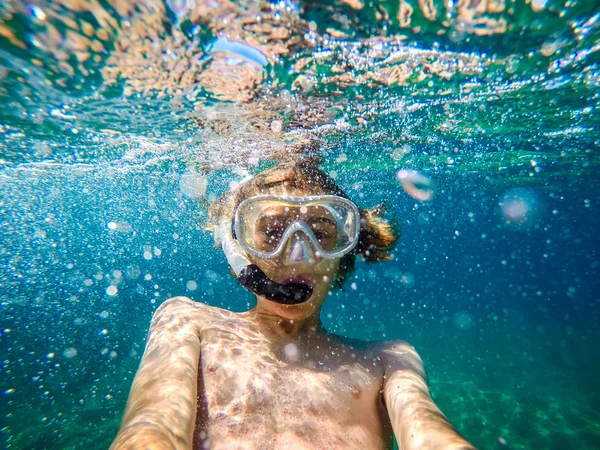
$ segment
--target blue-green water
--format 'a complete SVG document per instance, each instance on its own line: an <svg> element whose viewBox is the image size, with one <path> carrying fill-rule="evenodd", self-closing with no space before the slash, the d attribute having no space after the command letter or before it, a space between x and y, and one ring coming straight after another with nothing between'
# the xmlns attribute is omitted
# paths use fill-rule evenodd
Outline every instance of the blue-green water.
<svg viewBox="0 0 600 450"><path fill-rule="evenodd" d="M592 2L455 2L433 2L437 14L419 9L419 2L376 2L364 6L307 2L213 4L177 2L101 3L88 11L66 1L29 4L11 1L0 5L0 159L1 270L0 275L2 443L10 449L107 448L116 434L153 311L168 297L179 294L238 312L253 306L253 298L229 275L225 259L205 230L206 203L237 181L291 152L321 155L323 167L362 208L384 202L403 232L393 261L369 265L360 262L343 289L329 298L322 314L328 330L365 340L404 339L415 346L425 362L434 399L456 428L478 448L592 449L600 447L600 362L599 200L599 6ZM413 199L402 188L396 175L400 169L416 170L435 181L435 196L428 203ZM201 201L191 197L184 181L191 176L209 182ZM398 7L411 3L413 10L409 26L398 19ZM222 36L244 45L224 52Z"/></svg>

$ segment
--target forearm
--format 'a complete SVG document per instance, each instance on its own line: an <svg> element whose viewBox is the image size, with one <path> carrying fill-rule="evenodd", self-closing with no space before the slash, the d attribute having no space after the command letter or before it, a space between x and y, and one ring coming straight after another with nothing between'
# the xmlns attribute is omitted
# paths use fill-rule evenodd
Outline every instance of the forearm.
<svg viewBox="0 0 600 450"><path fill-rule="evenodd" d="M200 352L200 340L195 322L190 320L191 302L175 298L165 303L154 316L145 352L134 380L119 433L112 446L112 450L131 449L191 449L196 413L198 368Z"/></svg>
<svg viewBox="0 0 600 450"><path fill-rule="evenodd" d="M421 449L474 449L452 426L432 400L426 383L419 375L409 370L401 370L394 373L386 383L384 393L387 407L395 434L401 450Z"/></svg>
<svg viewBox="0 0 600 450"><path fill-rule="evenodd" d="M175 450L177 447L161 427L147 423L136 423L121 428L116 438L111 445L110 450L138 450L142 449L155 450Z"/></svg>

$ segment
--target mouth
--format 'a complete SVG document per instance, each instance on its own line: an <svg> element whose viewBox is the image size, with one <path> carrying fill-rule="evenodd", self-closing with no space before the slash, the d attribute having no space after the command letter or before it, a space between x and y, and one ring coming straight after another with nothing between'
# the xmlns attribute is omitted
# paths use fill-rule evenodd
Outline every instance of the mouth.
<svg viewBox="0 0 600 450"><path fill-rule="evenodd" d="M308 286L312 288L314 288L314 284L313 280L309 277L304 275L296 275L288 277L287 277L280 281L280 283L285 285L290 284L300 284Z"/></svg>
<svg viewBox="0 0 600 450"><path fill-rule="evenodd" d="M314 282L309 277L301 275L294 275L283 279L278 283L283 286L283 288L287 290L289 294L286 299L286 301L280 301L280 303L292 305L304 303L309 300L312 295L312 292L314 288Z"/></svg>

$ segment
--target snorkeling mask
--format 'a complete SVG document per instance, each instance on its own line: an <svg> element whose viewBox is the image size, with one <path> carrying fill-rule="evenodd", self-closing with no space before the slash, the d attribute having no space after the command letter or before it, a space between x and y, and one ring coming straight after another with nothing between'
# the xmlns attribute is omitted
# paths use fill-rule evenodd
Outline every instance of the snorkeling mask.
<svg viewBox="0 0 600 450"><path fill-rule="evenodd" d="M296 304L306 301L312 294L312 287L299 283L280 284L270 280L258 266L251 263L244 254L253 256L260 259L274 259L282 256L282 263L288 265L302 263L315 264L315 258L332 259L340 258L352 251L357 246L360 230L360 214L356 205L347 199L332 195L307 196L266 195L252 197L241 202L236 211L232 227L230 222L226 220L222 221L215 238L221 242L228 261L242 285L255 293L271 300L286 304ZM231 232L233 227L235 237Z"/></svg>

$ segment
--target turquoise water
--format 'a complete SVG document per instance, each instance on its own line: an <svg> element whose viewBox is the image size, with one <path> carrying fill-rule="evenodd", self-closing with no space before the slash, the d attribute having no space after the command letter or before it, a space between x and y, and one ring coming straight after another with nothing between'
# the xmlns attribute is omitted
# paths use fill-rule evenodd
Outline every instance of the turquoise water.
<svg viewBox="0 0 600 450"><path fill-rule="evenodd" d="M5 2L0 5L0 209L1 224L0 321L2 350L0 439L10 449L107 448L116 434L153 311L169 296L181 295L240 312L253 306L253 299L229 274L224 257L205 230L206 204L234 183L291 153L319 155L322 166L362 208L384 202L403 233L392 261L373 265L359 264L347 283L326 302L322 317L331 332L368 340L403 339L414 345L423 357L434 399L456 428L478 448L600 448L600 387L597 377L600 358L599 167L600 5L581 1L466 1L209 3L205 2L64 2ZM417 171L435 183L433 199L423 202L410 196L396 177L401 169Z"/></svg>

